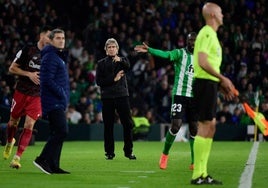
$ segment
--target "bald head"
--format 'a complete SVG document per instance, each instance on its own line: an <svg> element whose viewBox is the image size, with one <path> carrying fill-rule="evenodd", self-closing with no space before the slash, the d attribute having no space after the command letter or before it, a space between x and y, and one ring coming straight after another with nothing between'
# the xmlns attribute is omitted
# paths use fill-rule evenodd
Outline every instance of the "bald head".
<svg viewBox="0 0 268 188"><path fill-rule="evenodd" d="M218 27L223 24L223 17L221 7L214 3L211 3L209 2L205 4L202 9L202 14L206 22L206 24L211 26L215 29L217 30Z"/></svg>
<svg viewBox="0 0 268 188"><path fill-rule="evenodd" d="M215 12L220 10L220 8L217 4L213 3L207 3L203 6L202 13L202 14L205 20L214 15L215 15Z"/></svg>

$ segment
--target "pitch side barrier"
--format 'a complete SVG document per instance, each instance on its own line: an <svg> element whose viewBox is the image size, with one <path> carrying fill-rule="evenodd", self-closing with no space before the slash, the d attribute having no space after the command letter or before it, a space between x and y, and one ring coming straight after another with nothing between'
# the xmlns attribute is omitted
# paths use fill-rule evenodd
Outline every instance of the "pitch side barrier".
<svg viewBox="0 0 268 188"><path fill-rule="evenodd" d="M67 139L72 141L75 140L79 140L84 141L89 140L96 141L103 140L103 124L78 124L74 125L69 125L69 133ZM247 135L247 126L237 125L232 125L222 124L217 126L216 133L214 139L220 141L249 141L252 135ZM163 141L166 132L171 124L154 124L150 126L150 130L147 137L146 141ZM49 133L49 129L46 121L40 121L36 123L35 128L37 131L34 138L38 141L45 141ZM121 124L115 124L114 129L114 136L115 140L119 141L123 141L123 133ZM188 137L188 129L187 133L186 137Z"/></svg>
<svg viewBox="0 0 268 188"><path fill-rule="evenodd" d="M219 141L251 141L253 136L248 130L249 126L241 125L218 124L216 130L214 140ZM73 125L69 124L69 133L67 139L71 141L78 140L84 141L88 140L92 140L94 141L103 140L103 124L77 124ZM165 138L166 130L167 132L171 124L165 123L160 123L158 124L152 124L149 131L147 136L146 141L161 141ZM35 127L35 132L33 140L32 139L31 144L34 144L34 141L46 141L49 134L48 122L44 120L37 120ZM0 106L0 137L6 130L6 124L9 118L9 109L4 107ZM114 134L115 140L122 141L123 137L122 125L118 124L115 124L114 129ZM19 127L22 127L24 121L20 121ZM189 134L187 129L187 133L186 138Z"/></svg>

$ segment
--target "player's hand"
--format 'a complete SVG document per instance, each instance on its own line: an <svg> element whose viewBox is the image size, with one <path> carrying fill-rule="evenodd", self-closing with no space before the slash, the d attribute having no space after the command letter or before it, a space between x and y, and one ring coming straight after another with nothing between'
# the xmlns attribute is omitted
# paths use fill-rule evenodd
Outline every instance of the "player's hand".
<svg viewBox="0 0 268 188"><path fill-rule="evenodd" d="M40 81L39 72L29 72L28 75L29 79L34 83L37 85L40 85Z"/></svg>
<svg viewBox="0 0 268 188"><path fill-rule="evenodd" d="M147 53L148 51L149 46L144 42L143 41L143 45L136 45L134 49L137 53L138 52Z"/></svg>
<svg viewBox="0 0 268 188"><path fill-rule="evenodd" d="M124 71L122 70L117 73L115 79L114 77L114 81L119 81L124 75Z"/></svg>

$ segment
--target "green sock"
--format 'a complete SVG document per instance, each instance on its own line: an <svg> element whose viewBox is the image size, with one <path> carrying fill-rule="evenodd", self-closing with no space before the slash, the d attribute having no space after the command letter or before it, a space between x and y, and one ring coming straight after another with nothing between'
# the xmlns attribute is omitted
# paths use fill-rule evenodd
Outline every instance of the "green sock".
<svg viewBox="0 0 268 188"><path fill-rule="evenodd" d="M212 138L206 138L206 145L205 145L206 147L204 149L204 162L202 164L201 170L203 175L201 176L205 177L208 176L207 167L209 157L210 153L213 140Z"/></svg>
<svg viewBox="0 0 268 188"><path fill-rule="evenodd" d="M191 157L191 164L194 164L194 137L190 136L189 141L190 145Z"/></svg>
<svg viewBox="0 0 268 188"><path fill-rule="evenodd" d="M194 161L194 168L193 172L192 179L195 179L201 176L202 174L202 168L204 160L204 148L205 148L207 143L205 138L200 136L195 136L194 144L193 149L194 147L194 156L195 154Z"/></svg>
<svg viewBox="0 0 268 188"><path fill-rule="evenodd" d="M169 151L176 137L177 136L171 133L170 134L170 129L166 134L166 140L164 145L163 154L168 155L169 153Z"/></svg>

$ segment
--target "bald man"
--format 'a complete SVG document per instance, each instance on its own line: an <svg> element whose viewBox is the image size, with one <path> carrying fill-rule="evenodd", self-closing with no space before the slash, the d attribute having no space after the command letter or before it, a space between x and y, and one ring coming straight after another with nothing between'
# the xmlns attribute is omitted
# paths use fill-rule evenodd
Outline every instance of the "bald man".
<svg viewBox="0 0 268 188"><path fill-rule="evenodd" d="M222 49L219 41L217 37L217 30L223 23L223 16L221 8L217 4L211 3L205 3L202 9L202 14L205 20L206 24L199 32L195 41L194 54L194 78L193 87L194 99L197 111L198 129L194 144L194 150L195 156L194 161L195 167L192 176L191 184L195 185L206 184L215 184L219 185L223 182L214 179L207 173L207 165L215 132L216 128L216 105L218 88L219 86L224 93L225 99L230 100L234 97L232 91L233 85L231 81L220 73L220 67L222 59Z"/></svg>

